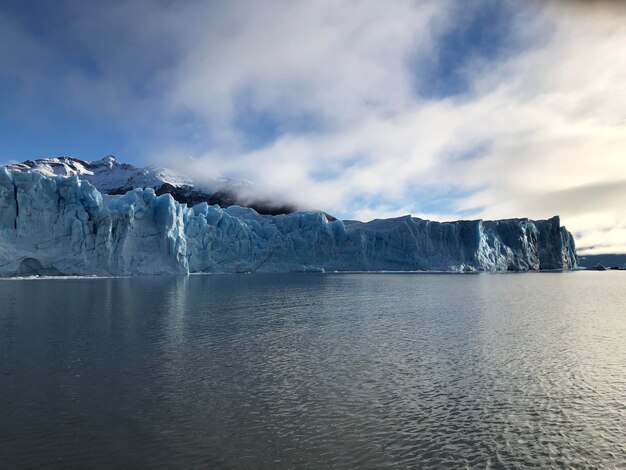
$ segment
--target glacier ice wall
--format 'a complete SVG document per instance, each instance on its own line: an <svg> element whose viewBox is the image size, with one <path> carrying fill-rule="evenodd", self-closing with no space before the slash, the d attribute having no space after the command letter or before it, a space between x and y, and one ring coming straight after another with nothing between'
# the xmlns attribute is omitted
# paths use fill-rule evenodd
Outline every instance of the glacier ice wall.
<svg viewBox="0 0 626 470"><path fill-rule="evenodd" d="M275 216L260 215L252 209L236 206L225 209L203 203L191 208L177 202L168 194L157 196L152 189L130 191L122 196L104 199L91 183L74 177L45 176L35 172L16 172L3 167L0 171L0 276L39 274L72 274L121 275L208 272L225 272L362 271L383 270L406 271L429 270L466 272L487 271L565 270L575 268L577 262L573 237L561 224L558 217L542 221L523 220L432 222L407 216L364 223L351 221L328 221L324 213L304 212Z"/></svg>

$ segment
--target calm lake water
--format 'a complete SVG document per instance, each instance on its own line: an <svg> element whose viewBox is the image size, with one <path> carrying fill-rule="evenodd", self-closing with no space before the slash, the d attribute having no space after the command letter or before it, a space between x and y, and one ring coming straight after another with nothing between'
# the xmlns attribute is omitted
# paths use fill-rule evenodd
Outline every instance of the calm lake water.
<svg viewBox="0 0 626 470"><path fill-rule="evenodd" d="M221 468L518 468L626 468L626 272L579 272L562 274L458 275L358 274L236 275L54 280L0 280L0 468L76 467Z"/></svg>

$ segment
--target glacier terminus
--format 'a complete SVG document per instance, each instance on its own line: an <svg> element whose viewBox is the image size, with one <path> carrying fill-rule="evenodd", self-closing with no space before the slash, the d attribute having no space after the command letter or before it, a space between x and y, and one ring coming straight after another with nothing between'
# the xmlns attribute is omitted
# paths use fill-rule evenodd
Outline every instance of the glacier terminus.
<svg viewBox="0 0 626 470"><path fill-rule="evenodd" d="M132 275L155 274L353 271L438 271L453 272L567 270L576 268L577 260L573 236L560 223L559 217L543 220L518 219L435 222L408 216L364 222L336 220L323 212L299 210L283 205L241 201L236 200L238 182L231 180L216 181L212 186L194 187L192 181L158 169L140 169L119 163L112 157L93 163L65 157L10 165L0 168L0 276L57 275Z"/></svg>

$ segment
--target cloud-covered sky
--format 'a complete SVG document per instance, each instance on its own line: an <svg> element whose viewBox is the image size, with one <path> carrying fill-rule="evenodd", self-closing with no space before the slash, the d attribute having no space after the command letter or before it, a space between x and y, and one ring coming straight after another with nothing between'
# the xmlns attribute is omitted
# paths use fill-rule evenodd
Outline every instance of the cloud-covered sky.
<svg viewBox="0 0 626 470"><path fill-rule="evenodd" d="M111 153L132 164L160 164L198 175L224 175L251 179L257 186L345 218L367 219L407 214L441 220L468 218L548 217L557 214L575 234L580 253L626 252L626 9L623 2L605 0L423 0L216 0L42 1L1 0L0 5L0 162L56 155L73 155L92 160Z"/></svg>

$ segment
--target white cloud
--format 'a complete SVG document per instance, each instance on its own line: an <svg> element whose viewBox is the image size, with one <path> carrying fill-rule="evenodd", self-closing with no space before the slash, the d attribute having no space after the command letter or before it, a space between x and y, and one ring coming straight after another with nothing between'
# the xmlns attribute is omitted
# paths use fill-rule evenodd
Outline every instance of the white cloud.
<svg viewBox="0 0 626 470"><path fill-rule="evenodd" d="M325 70L317 76L305 74L308 79L279 66L290 62L289 52L298 49L291 43L285 52L275 41L259 42L258 50L277 50L281 58L272 64L277 74L264 75L265 68L246 70L241 76L260 76L258 90L273 107L291 102L331 119L332 126L320 133L282 136L271 146L250 152L236 153L227 161L213 155L205 163L226 172L237 169L251 179L264 182L277 190L325 209L368 218L406 211L423 213L423 201L414 199L416 190L437 192L452 189L474 193L457 201L439 217L548 217L559 212L568 227L579 234L579 244L591 250L626 251L626 239L619 239L626 226L625 185L619 183L626 177L626 95L623 90L626 63L617 59L616 52L626 46L623 11L593 8L572 9L552 2L520 18L530 23L517 25L531 41L529 48L496 63L477 62L470 69L473 92L462 97L442 99L417 99L407 85L416 71L407 66L411 34L396 36L400 43L388 52L394 57L367 56L367 47L343 43L344 49L323 48L316 65ZM597 206L582 202L593 185L612 184L612 197L596 198ZM295 82L295 89L307 90L303 98L268 94L264 90ZM351 55L367 58L343 82L341 62ZM319 168L341 168L344 161L346 168L334 178L319 182L313 177ZM437 41L425 22L423 33L432 37L422 39L425 54L432 54ZM578 201L555 198L556 192L569 190L578 195ZM377 75L367 74L368 67L382 63L391 64ZM378 205L362 207L363 201L379 201ZM340 21L332 26L345 30ZM472 158L458 158L473 153Z"/></svg>
<svg viewBox="0 0 626 470"><path fill-rule="evenodd" d="M490 61L477 56L462 66L469 91L454 97L420 96L415 90L426 90L434 76L430 68L440 52L442 35L459 25L459 12L486 5L480 2L397 0L388 3L375 0L245 1L161 3L137 0L114 6L76 7L69 28L91 57L98 57L96 77L75 69L63 76L62 85L73 91L74 101L120 121L135 138L147 141L146 154L164 164L182 167L194 174L245 176L268 192L276 192L344 217L370 218L407 213L441 219L459 218L548 217L560 212L563 222L577 234L578 244L590 251L626 251L626 186L626 94L623 86L626 64L619 55L626 46L626 11L616 2L504 2L519 11L509 29L516 45ZM272 123L276 139L256 146L239 121L262 116ZM44 46L29 42L33 57L49 57Z"/></svg>
<svg viewBox="0 0 626 470"><path fill-rule="evenodd" d="M193 10L192 28L184 33L184 53L174 72L167 102L174 113L183 110L208 121L222 133L235 139L243 139L233 124L242 104L272 116L289 126L289 120L313 115L322 128L343 129L357 124L372 114L390 116L403 112L412 101L412 77L407 68L408 62L434 49L429 26L445 15L447 1L437 3L406 0L383 2L375 0L317 0L305 2L277 1L266 2L237 1L219 4L218 8Z"/></svg>

